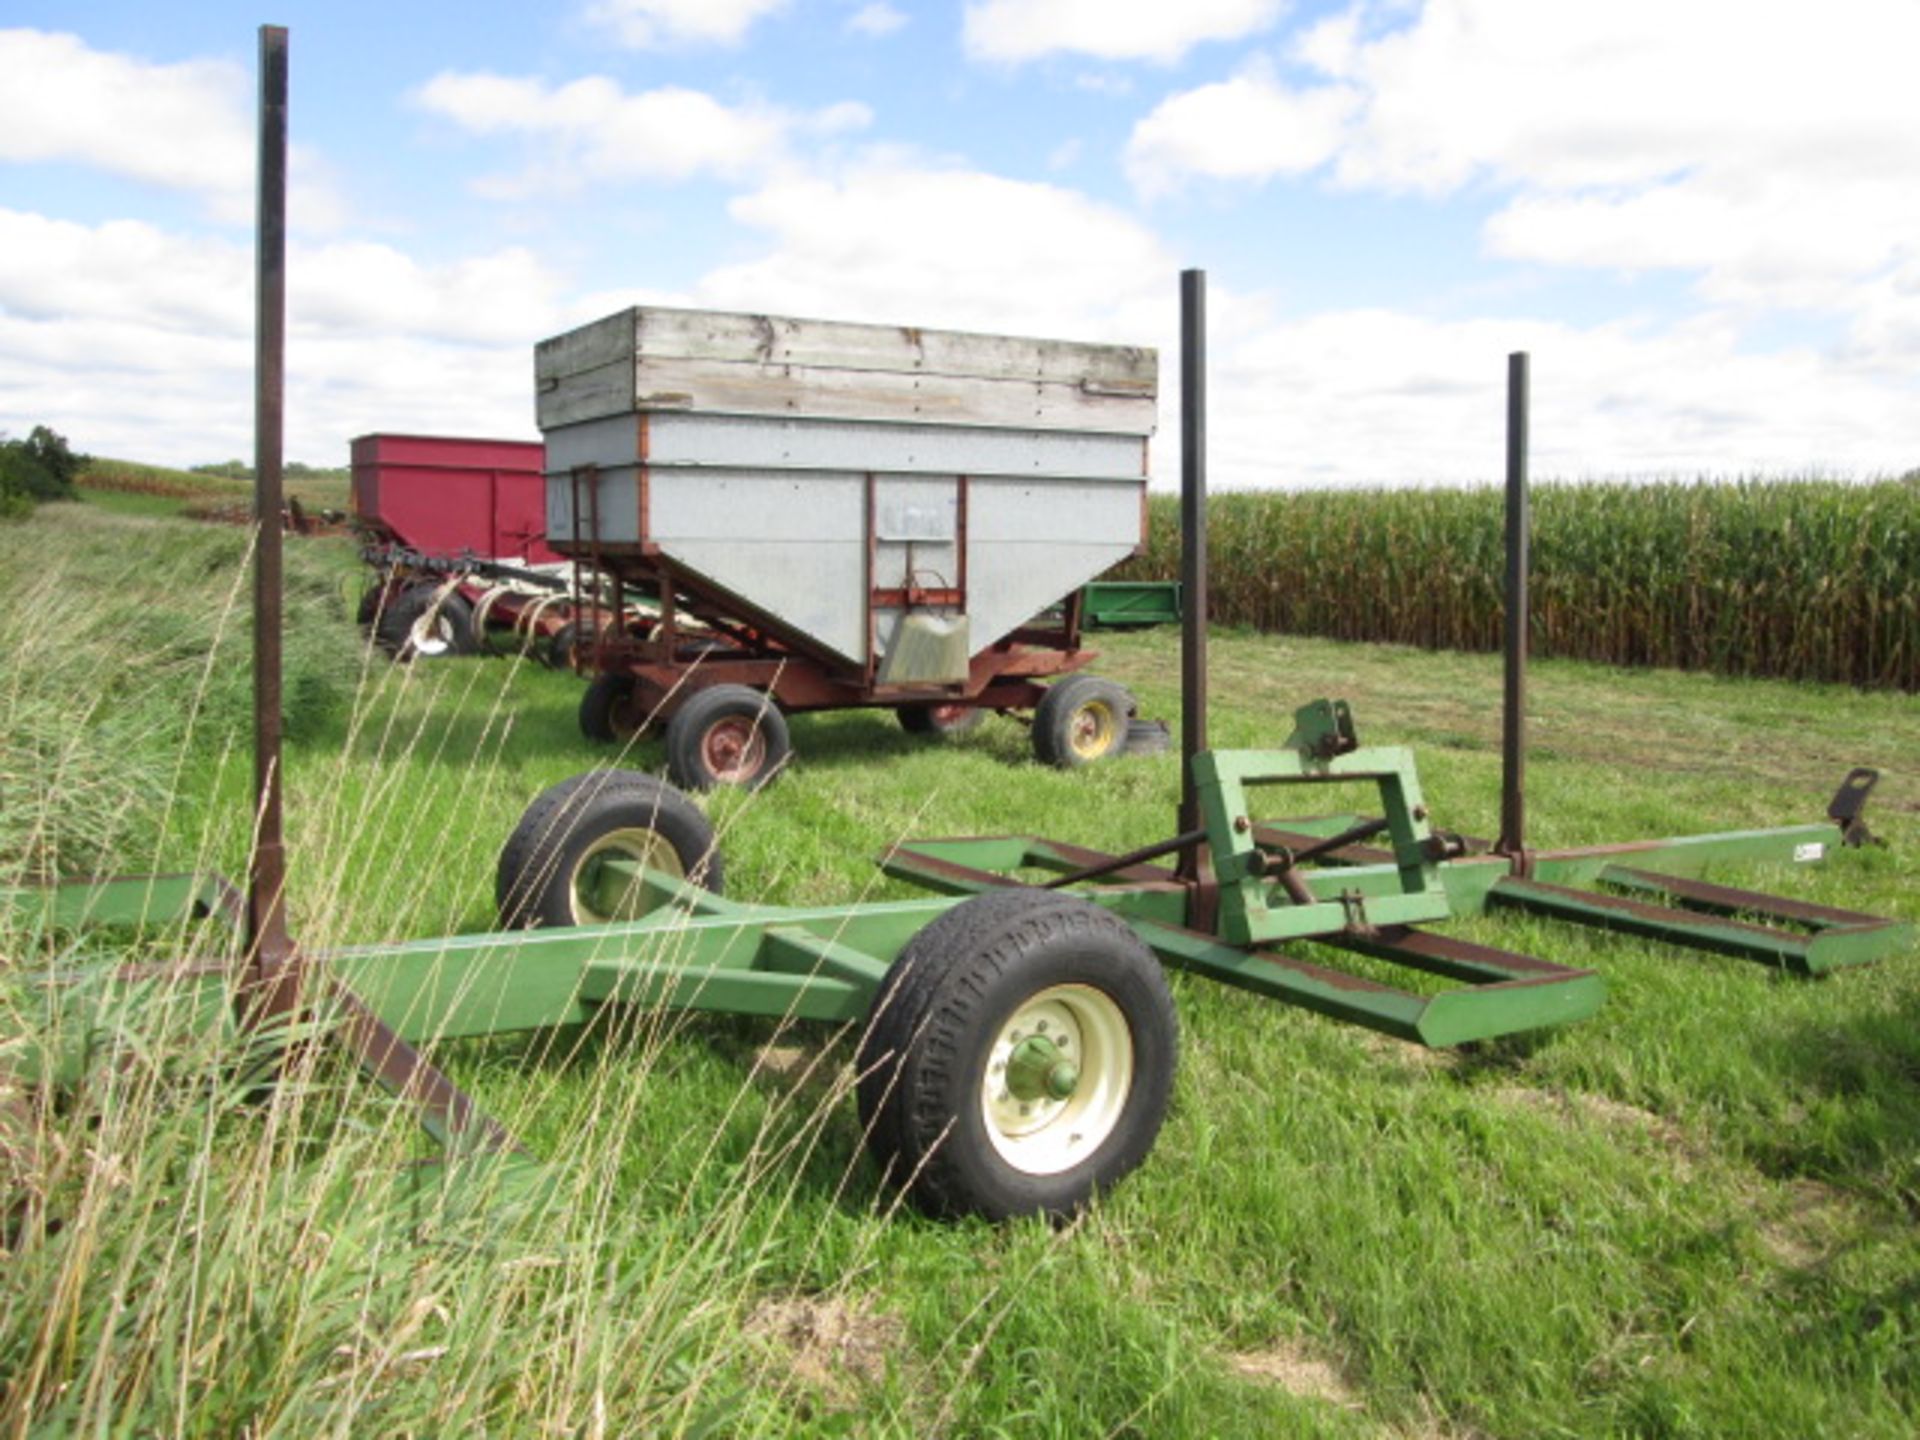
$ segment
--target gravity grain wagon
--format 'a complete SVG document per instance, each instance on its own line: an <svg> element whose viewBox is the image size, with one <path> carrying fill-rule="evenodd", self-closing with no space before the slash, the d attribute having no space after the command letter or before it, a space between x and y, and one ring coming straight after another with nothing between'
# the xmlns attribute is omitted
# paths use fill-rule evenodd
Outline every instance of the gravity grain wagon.
<svg viewBox="0 0 1920 1440"><path fill-rule="evenodd" d="M971 727L987 712L1032 713L1034 751L1045 762L1070 767L1124 752L1141 732L1130 693L1083 670L1095 655L1081 646L1081 587L1144 543L1148 443L1156 422L1157 355L1153 349L650 307L630 309L539 344L536 353L537 419L546 440L546 533L553 550L608 578L613 608L645 595L658 609L656 626L596 626L580 726L590 738L622 740L664 722L669 771L682 786L764 782L790 753L785 713L854 707L891 707L909 731L944 734Z"/></svg>

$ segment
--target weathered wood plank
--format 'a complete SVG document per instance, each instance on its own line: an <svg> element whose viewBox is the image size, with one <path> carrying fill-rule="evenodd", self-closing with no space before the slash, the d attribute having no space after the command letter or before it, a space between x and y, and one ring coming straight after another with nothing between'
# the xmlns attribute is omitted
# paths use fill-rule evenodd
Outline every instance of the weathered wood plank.
<svg viewBox="0 0 1920 1440"><path fill-rule="evenodd" d="M1023 379L1067 383L1089 382L1152 387L1157 383L1157 355L1149 348L890 326L859 325L762 317L736 317L747 324L681 325L682 315L655 311L643 316L638 327L640 352L651 357L727 359L839 369L898 371L981 379Z"/></svg>
<svg viewBox="0 0 1920 1440"><path fill-rule="evenodd" d="M537 396L537 420L542 430L627 410L714 412L728 414L1067 430L1146 437L1155 429L1158 405L1151 394L1111 393L1076 383L958 377L925 373L751 364L730 361L640 358L631 371L631 388L624 388L626 372L619 364L604 364L574 375L558 377Z"/></svg>
<svg viewBox="0 0 1920 1440"><path fill-rule="evenodd" d="M637 311L629 309L542 341L535 346L536 382L588 371L618 361L629 361L635 352L635 328Z"/></svg>
<svg viewBox="0 0 1920 1440"><path fill-rule="evenodd" d="M1018 379L1123 387L1151 394L1157 383L1157 354L1152 348L762 315L639 306L542 343L542 365L558 368L591 367L611 359L610 346L651 359L701 359L741 363L949 375L957 378Z"/></svg>

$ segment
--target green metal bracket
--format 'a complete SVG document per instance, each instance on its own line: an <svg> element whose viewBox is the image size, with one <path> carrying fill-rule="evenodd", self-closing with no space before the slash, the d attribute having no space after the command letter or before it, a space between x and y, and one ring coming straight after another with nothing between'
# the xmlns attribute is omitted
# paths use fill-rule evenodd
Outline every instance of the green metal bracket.
<svg viewBox="0 0 1920 1440"><path fill-rule="evenodd" d="M1403 747L1359 747L1346 702L1322 700L1300 708L1287 748L1273 751L1213 751L1194 758L1195 779L1220 892L1220 937L1231 944L1248 945L1394 925L1408 925L1447 919L1453 912L1431 843L1432 834L1411 751ZM1274 880L1275 860L1256 843L1248 792L1270 785L1322 784L1332 782L1370 782L1377 788L1392 847L1394 882L1388 890L1356 886L1342 888L1330 899L1306 887L1292 892Z"/></svg>

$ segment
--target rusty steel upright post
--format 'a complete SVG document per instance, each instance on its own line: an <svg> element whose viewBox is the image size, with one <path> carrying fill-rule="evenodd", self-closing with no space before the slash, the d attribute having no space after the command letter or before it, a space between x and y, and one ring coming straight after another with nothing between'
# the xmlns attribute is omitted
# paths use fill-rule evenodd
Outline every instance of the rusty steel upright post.
<svg viewBox="0 0 1920 1440"><path fill-rule="evenodd" d="M247 911L252 1009L276 1016L291 1008L289 963L291 951L284 908L285 868L282 815L282 495L288 91L288 31L282 26L259 27L260 79L256 313L254 634L253 638L255 841L250 861Z"/></svg>
<svg viewBox="0 0 1920 1440"><path fill-rule="evenodd" d="M1182 706L1182 788L1177 829L1186 835L1204 828L1193 772L1194 758L1207 749L1207 657L1208 585L1206 464L1205 271L1190 268L1181 273L1181 386L1182 484L1180 508L1182 549L1183 615L1181 657ZM1202 881L1206 854L1203 841L1183 846L1176 872L1183 880Z"/></svg>
<svg viewBox="0 0 1920 1440"><path fill-rule="evenodd" d="M1528 490L1529 356L1524 351L1510 354L1508 368L1505 531L1506 548L1501 823L1496 852L1525 864L1526 685L1529 636L1530 503Z"/></svg>

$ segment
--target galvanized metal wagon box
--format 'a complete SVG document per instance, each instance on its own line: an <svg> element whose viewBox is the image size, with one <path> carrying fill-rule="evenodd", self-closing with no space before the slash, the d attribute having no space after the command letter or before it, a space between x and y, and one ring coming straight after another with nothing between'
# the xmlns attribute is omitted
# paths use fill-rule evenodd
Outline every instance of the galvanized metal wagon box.
<svg viewBox="0 0 1920 1440"><path fill-rule="evenodd" d="M1143 543L1148 447L1157 414L1157 353L1151 349L876 325L645 307L630 309L542 343L536 349L537 418L547 444L547 532L554 549L658 595L708 627L698 655L707 677L746 686L790 711L856 705L944 707L951 713L1035 708L1046 694L1036 680L1083 666L1077 602L1053 629L1032 622ZM686 679L684 635L603 649L594 667L623 682L592 697L582 725L590 732L630 733L635 714L670 716ZM1108 690L1081 749L1124 750L1130 704Z"/></svg>

